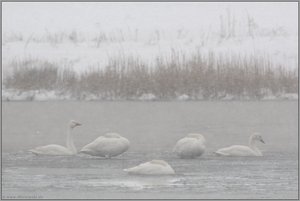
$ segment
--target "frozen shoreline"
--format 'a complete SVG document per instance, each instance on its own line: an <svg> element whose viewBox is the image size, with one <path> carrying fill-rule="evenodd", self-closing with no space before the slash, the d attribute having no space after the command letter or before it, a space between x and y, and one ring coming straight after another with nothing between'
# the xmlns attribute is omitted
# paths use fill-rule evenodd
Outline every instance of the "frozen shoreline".
<svg viewBox="0 0 300 201"><path fill-rule="evenodd" d="M198 98L187 96L189 95L183 94L179 95L175 98L171 99L160 99L153 94L152 93L144 94L138 97L122 98L109 98L105 97L97 96L93 94L84 93L79 96L75 97L75 96L69 93L65 93L57 91L51 90L53 91L39 90L21 91L10 89L2 89L2 101L67 101L78 101L76 100L85 101L259 101L286 101L286 100L290 101L294 101L298 100L298 93L289 93L274 95L266 95L258 99L253 98L246 96L239 97L227 94L218 97L210 98L196 97Z"/></svg>

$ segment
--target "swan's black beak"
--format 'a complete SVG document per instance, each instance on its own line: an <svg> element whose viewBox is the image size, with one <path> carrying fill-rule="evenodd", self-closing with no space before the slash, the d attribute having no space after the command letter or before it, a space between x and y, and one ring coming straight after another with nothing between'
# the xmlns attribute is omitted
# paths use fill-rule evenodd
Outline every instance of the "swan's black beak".
<svg viewBox="0 0 300 201"><path fill-rule="evenodd" d="M260 141L265 144L264 140L262 138Z"/></svg>

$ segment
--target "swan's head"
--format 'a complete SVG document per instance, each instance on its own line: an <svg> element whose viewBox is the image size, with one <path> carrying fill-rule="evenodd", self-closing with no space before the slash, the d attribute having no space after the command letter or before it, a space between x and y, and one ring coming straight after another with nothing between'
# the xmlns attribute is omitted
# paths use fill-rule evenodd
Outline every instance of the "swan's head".
<svg viewBox="0 0 300 201"><path fill-rule="evenodd" d="M203 135L201 134L193 133L191 133L187 135L187 137L196 138L198 140L200 140L204 142L205 144L206 141Z"/></svg>
<svg viewBox="0 0 300 201"><path fill-rule="evenodd" d="M69 124L70 128L72 128L72 129L78 126L81 126L82 124L73 120L71 120Z"/></svg>
<svg viewBox="0 0 300 201"><path fill-rule="evenodd" d="M259 133L255 133L251 136L251 140L255 141L259 141L265 144L265 143L262 137Z"/></svg>

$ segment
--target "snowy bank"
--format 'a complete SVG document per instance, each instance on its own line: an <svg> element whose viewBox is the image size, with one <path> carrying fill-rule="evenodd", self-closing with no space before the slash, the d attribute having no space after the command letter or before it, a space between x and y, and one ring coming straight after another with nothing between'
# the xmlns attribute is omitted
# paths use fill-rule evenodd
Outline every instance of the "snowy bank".
<svg viewBox="0 0 300 201"><path fill-rule="evenodd" d="M19 91L11 89L6 89L8 90L3 89L2 92L2 100L5 101L46 101L65 100L75 100L71 95L65 94L55 91L37 90L23 91Z"/></svg>
<svg viewBox="0 0 300 201"><path fill-rule="evenodd" d="M23 91L23 92L11 89L3 89L2 94L2 101L67 101L72 100L95 101L153 101L165 101L165 99L161 99L151 93L143 94L139 97L125 98L124 99L120 98L109 98L102 96L89 93L82 93L81 95L75 96L69 93L65 93L51 90L52 91L41 90L37 90ZM254 99L247 96L238 97L233 95L227 94L225 96L221 96L213 98L209 98L205 99L201 96L191 98L190 96L184 94L180 95L173 99L168 99L168 101L191 101L189 100L198 101L212 100L223 101L246 101L257 100L259 99ZM267 95L258 100L265 101L271 101L286 100L293 101L298 100L298 94L294 93L285 93L287 94L271 95Z"/></svg>

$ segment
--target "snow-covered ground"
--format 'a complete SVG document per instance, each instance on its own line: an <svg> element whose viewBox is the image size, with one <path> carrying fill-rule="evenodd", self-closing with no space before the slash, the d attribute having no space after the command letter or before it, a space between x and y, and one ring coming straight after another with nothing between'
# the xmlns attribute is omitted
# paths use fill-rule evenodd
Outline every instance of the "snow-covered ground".
<svg viewBox="0 0 300 201"><path fill-rule="evenodd" d="M70 94L61 93L56 91L36 90L25 91L21 91L10 89L3 89L2 94L2 100L5 101L49 101L53 100L57 101L64 100L80 100L91 101L114 100L119 100L117 99L108 99L105 97L97 96L93 94L85 94L79 97L75 97ZM285 94L271 95L267 95L262 98L261 101L280 100L298 100L298 93L287 93ZM160 100L153 94L149 93L147 94L143 94L139 97L133 98L129 100L137 101L153 101ZM218 99L222 101L243 100L251 100L251 98L246 96L242 97L238 97L228 94L223 97ZM173 100L176 101L191 101L206 100L200 97L196 99L184 94L176 96L178 97Z"/></svg>
<svg viewBox="0 0 300 201"><path fill-rule="evenodd" d="M220 4L218 8L213 4L156 4L152 3L146 4L132 4L128 3L110 4L82 4L78 3L68 4L54 4L45 5L39 4L5 3L3 9L3 20L2 61L3 79L10 75L16 63L24 63L32 61L37 61L53 63L61 68L70 68L79 74L97 68L103 69L113 60L125 59L131 57L153 67L158 58L169 60L175 53L186 60L196 54L207 56L212 53L217 57L228 58L234 57L247 58L262 58L266 61L272 62L273 66L281 66L287 69L293 70L298 68L298 42L297 21L293 4L264 4L265 7L254 4ZM2 100L39 100L68 99L73 98L53 91L41 92L18 92L12 89L3 89ZM137 100L154 100L157 98L145 93ZM84 100L96 100L100 98L86 94ZM185 94L180 94L176 100L190 100ZM291 11L287 14L272 13L279 10ZM228 94L224 99L235 99ZM269 13L265 13L263 8L271 9ZM270 96L265 99L279 98Z"/></svg>
<svg viewBox="0 0 300 201"><path fill-rule="evenodd" d="M11 63L16 61L37 60L46 61L57 64L61 67L70 67L78 72L82 72L86 71L90 68L105 68L111 59L127 58L130 57L137 58L146 64L150 64L156 61L156 58L169 58L174 51L182 55L187 59L197 53L206 56L210 53L214 53L217 56L230 57L234 56L247 57L263 57L267 60L270 59L274 64L283 66L287 68L293 69L297 68L298 53L297 50L297 43L298 37L295 35L263 36L257 36L253 38L248 36L238 36L233 38L223 39L217 35L208 37L201 37L202 33L192 35L187 32L187 36L181 38L178 36L171 37L165 36L152 39L151 34L148 38L131 41L130 39L123 41L104 41L99 44L92 38L88 38L83 41L72 41L67 38L58 43L47 41L33 41L29 39L20 41L4 42L2 46L3 50L2 61L4 78L6 73L10 73L11 67Z"/></svg>

